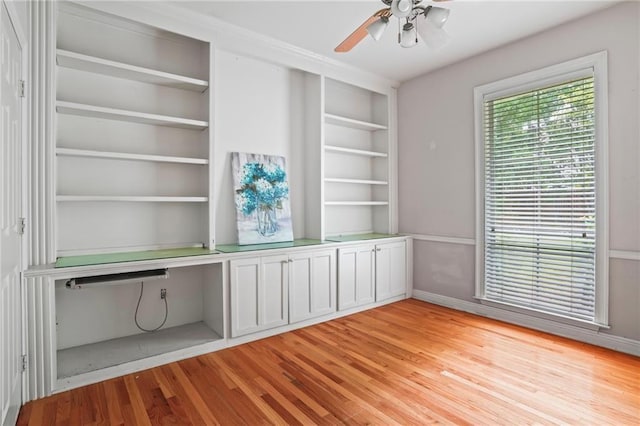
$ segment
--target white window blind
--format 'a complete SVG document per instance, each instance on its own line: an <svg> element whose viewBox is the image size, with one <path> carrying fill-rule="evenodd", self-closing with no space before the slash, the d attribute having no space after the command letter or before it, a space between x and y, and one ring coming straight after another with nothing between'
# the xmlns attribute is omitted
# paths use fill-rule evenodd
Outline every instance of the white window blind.
<svg viewBox="0 0 640 426"><path fill-rule="evenodd" d="M561 315L580 320L594 321L596 305L596 213L594 77L590 76L513 95L483 100L484 162L484 298L490 300Z"/></svg>

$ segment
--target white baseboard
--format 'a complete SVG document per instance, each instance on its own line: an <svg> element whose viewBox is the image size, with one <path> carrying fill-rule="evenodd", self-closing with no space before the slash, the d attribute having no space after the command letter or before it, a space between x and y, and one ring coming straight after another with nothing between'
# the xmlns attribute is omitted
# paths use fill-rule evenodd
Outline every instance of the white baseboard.
<svg viewBox="0 0 640 426"><path fill-rule="evenodd" d="M640 341L602 333L596 331L556 322L489 306L413 289L413 298L453 309L491 318L537 330L606 348L633 355L640 356Z"/></svg>

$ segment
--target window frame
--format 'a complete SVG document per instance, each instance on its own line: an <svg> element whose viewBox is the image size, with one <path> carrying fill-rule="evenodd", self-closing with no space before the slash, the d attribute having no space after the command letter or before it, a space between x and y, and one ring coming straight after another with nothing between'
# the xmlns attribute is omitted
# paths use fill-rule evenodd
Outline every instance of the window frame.
<svg viewBox="0 0 640 426"><path fill-rule="evenodd" d="M609 221L608 166L608 94L607 51L602 51L597 53L479 86L474 88L475 142L475 201L476 213L475 288L475 298L482 303L561 322L591 328L608 328L609 282ZM595 137L595 184L596 210L595 314L593 322L580 320L548 312L487 299L485 294L484 271L485 237L484 232L485 217L484 204L485 193L484 128L484 101L524 92L567 81L573 78L585 75L586 72L594 77Z"/></svg>

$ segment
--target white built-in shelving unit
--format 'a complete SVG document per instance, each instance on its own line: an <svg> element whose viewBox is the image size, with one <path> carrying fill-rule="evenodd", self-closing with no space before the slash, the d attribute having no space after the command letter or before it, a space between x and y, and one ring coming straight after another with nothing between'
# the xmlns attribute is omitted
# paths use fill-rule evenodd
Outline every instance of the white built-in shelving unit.
<svg viewBox="0 0 640 426"><path fill-rule="evenodd" d="M108 253L183 247L213 247L212 174L213 132L211 128L213 103L211 91L213 50L211 44L72 3L59 2L57 6L56 59L56 210L56 243L58 256ZM144 333L136 327L133 317L141 287L139 282L117 285L103 285L72 291L66 287L67 278L55 281L55 352L57 388L89 380L99 371L104 372L177 351L209 351L225 340L225 267L222 262L210 261L205 264L169 268L169 279L146 282L137 318L144 327L151 328L161 323L165 312L163 303L158 296L161 287L167 290L169 305L166 324L157 333ZM69 277L98 276L101 272L85 271ZM121 268L112 272L120 276L124 273Z"/></svg>
<svg viewBox="0 0 640 426"><path fill-rule="evenodd" d="M367 281L366 288L389 287L379 271L393 270L398 289L358 298L358 310L404 296L405 278L395 269L408 267L405 257L386 255L382 245L358 240L388 236L353 236L331 241L331 237L368 233L393 234L395 201L394 88L378 79L348 77L341 82L342 71L284 65L275 60L243 59L228 52L216 51L211 43L155 27L151 23L189 32L188 24L161 14L143 24L125 17L140 16L124 6L56 1L56 13L49 24L56 26L56 48L46 54L55 55L55 99L47 98L45 112L54 114L55 150L46 144L45 161L55 160L55 172L41 173L35 164L34 181L55 181L55 208L37 219L55 224L50 232L61 267L29 271L27 301L38 309L28 313L29 334L39 368L30 370L31 398L229 346L243 341L350 313L338 312L340 277ZM286 155L291 188L291 209L296 238L315 239L316 248L269 248L260 254L249 251L219 253L213 250L161 250L190 247L216 248L215 220L219 226L219 250L234 242L231 230L236 228L228 153L246 148L268 154ZM165 288L169 307L166 325L156 333L143 333L135 324L134 317L143 282L145 286L138 319L149 329L162 323L165 305L159 296ZM116 285L109 279L157 269L168 269L168 279L145 282L134 278ZM366 280L360 273L364 266L347 258L353 252L381 264ZM101 284L73 290L66 285L69 280L89 277ZM239 317L258 323L250 333L233 334ZM398 253L405 253L404 237L394 237ZM259 95L263 101L247 114L247 105ZM237 129L245 125L259 130L245 135ZM237 90L249 82L256 85L239 94ZM263 126L269 139L261 140ZM336 253L347 248L336 263ZM214 70L221 83L214 84Z"/></svg>
<svg viewBox="0 0 640 426"><path fill-rule="evenodd" d="M211 202L211 150L213 133L208 126L211 121L211 45L207 43L72 4L60 3L58 9L56 62L57 66L56 98L57 126L56 136L57 176L57 255L69 255L193 246L214 246L214 237Z"/></svg>
<svg viewBox="0 0 640 426"><path fill-rule="evenodd" d="M389 233L391 229L389 208L390 190L389 148L391 143L389 130L390 116L389 96L325 77L323 87L323 162L322 174L323 186L323 237L374 232Z"/></svg>

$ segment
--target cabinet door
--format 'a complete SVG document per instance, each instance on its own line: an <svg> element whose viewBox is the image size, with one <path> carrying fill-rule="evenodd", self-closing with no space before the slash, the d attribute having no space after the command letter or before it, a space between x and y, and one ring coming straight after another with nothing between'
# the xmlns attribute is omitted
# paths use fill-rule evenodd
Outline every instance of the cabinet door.
<svg viewBox="0 0 640 426"><path fill-rule="evenodd" d="M294 254L289 257L290 276L289 287L290 302L289 307L291 323L323 315L328 313L335 312L336 308L336 257L334 249L307 253Z"/></svg>
<svg viewBox="0 0 640 426"><path fill-rule="evenodd" d="M290 278L289 285L289 305L290 319L291 323L300 321L309 318L312 310L311 306L312 270L312 257L311 253L299 253L290 256L289 269Z"/></svg>
<svg viewBox="0 0 640 426"><path fill-rule="evenodd" d="M339 249L338 272L338 309L342 310L368 303L373 302L375 297L374 278L374 264L375 246L371 245L364 245Z"/></svg>
<svg viewBox="0 0 640 426"><path fill-rule="evenodd" d="M259 315L260 283L260 261L257 257L252 259L243 259L230 261L230 280L231 336L236 337L251 333L259 330L261 323Z"/></svg>
<svg viewBox="0 0 640 426"><path fill-rule="evenodd" d="M376 300L379 301L404 294L406 293L406 246L405 242L398 242L396 243L380 244L376 246Z"/></svg>
<svg viewBox="0 0 640 426"><path fill-rule="evenodd" d="M261 324L261 329L266 329L288 324L288 256L285 255L261 257L261 278L260 295L258 300L259 306L259 316Z"/></svg>
<svg viewBox="0 0 640 426"><path fill-rule="evenodd" d="M311 312L312 317L328 314L336 311L336 254L335 250L322 251L314 252L312 258L312 274L310 298Z"/></svg>

